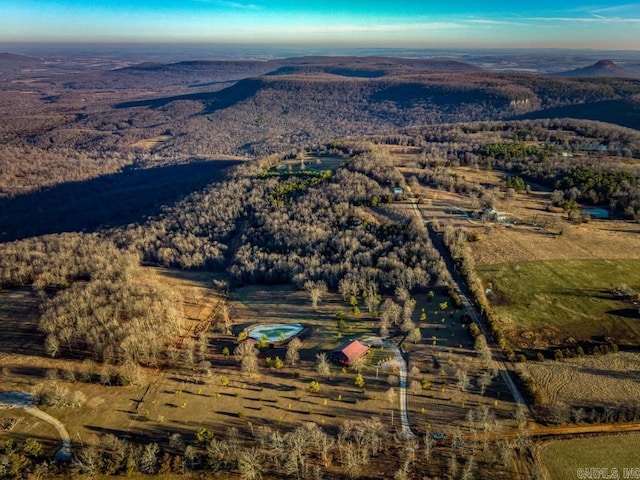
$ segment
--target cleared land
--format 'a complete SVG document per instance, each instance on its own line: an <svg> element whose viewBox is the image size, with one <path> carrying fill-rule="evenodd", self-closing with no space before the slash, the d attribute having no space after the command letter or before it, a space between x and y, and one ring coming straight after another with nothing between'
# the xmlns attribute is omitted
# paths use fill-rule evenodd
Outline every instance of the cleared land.
<svg viewBox="0 0 640 480"><path fill-rule="evenodd" d="M172 139L172 135L161 135L154 137L140 140L133 143L131 145L132 148L152 149L165 143Z"/></svg>
<svg viewBox="0 0 640 480"><path fill-rule="evenodd" d="M294 158L285 159L278 162L276 166L270 170L274 172L289 173L300 173L301 171L314 172L319 172L327 170L335 171L346 161L345 157L330 155L323 155L315 153L305 153L307 152L298 155Z"/></svg>
<svg viewBox="0 0 640 480"><path fill-rule="evenodd" d="M562 361L533 362L527 363L524 367L543 391L546 401L551 404L559 402L569 405L590 406L607 406L616 407L634 405L640 397L640 353L620 352L615 354L609 354L605 356L570 359Z"/></svg>
<svg viewBox="0 0 640 480"><path fill-rule="evenodd" d="M551 441L540 447L539 456L547 471L545 477L554 480L565 480L581 478L637 478L637 473L640 466L640 434L628 434L624 435ZM597 468L608 469L609 475L615 467L618 471L620 476L616 477L601 476L597 477L579 476L579 469L590 469ZM636 476L624 476L624 468L636 469Z"/></svg>
<svg viewBox="0 0 640 480"><path fill-rule="evenodd" d="M489 291L488 298L518 348L544 348L545 343L558 344L570 338L580 341L590 340L595 336L608 335L621 345L636 345L640 343L640 318L637 311L630 302L620 300L609 292L612 287L621 284L626 284L636 291L640 290L640 260L592 260L542 261L483 266L477 269Z"/></svg>
<svg viewBox="0 0 640 480"><path fill-rule="evenodd" d="M47 358L43 352L35 357L25 352L11 352L0 361L3 373L3 391L29 391L35 384L52 382L71 391L80 391L87 397L86 403L79 408L41 407L64 424L74 442L95 443L101 435L109 433L143 443L156 442L169 451L173 451L169 441L170 434L178 433L187 444L193 442L197 429L204 427L220 438L226 438L230 428L235 427L240 440L250 440L262 425L287 431L307 422L312 422L335 434L345 420L379 417L390 431L400 432L398 371L391 359L391 352L382 348L373 348L362 368L366 388L355 387L356 370L332 366L329 379L320 379L315 369L316 353L331 351L348 338L377 334L376 320L364 311L354 315L349 304L336 294L327 294L314 311L307 293L288 286L250 286L233 290L231 298L225 299L213 287L211 274L151 268L146 271L181 294L187 322L178 342L180 353L173 366L163 370L147 368L130 372L135 378L134 384L127 386L100 384L99 377L109 372L114 377L123 367L105 367L94 362ZM423 341L415 344L405 341L403 347L409 358L408 414L414 433L442 432L452 439L456 430L476 430L481 437L497 428L514 428L514 406L500 380L493 381L483 396L478 392L477 381L484 367L473 351L472 340L457 311L441 304L449 299L436 289L433 298L425 293L417 294L414 320L421 330ZM295 367L266 368L266 357L285 359L286 347L266 349L259 354L259 371L252 375L240 373L237 360L223 353L225 346L232 352L235 346L235 336L223 334L220 319L214 315L223 300L228 304L234 334L253 323L301 323L312 328ZM20 409L0 411L0 420L16 424L0 437L10 436L22 441L29 436L41 440L51 455L59 447L59 438L54 429L39 423ZM6 316L35 330L38 318L37 301L28 290L1 293L12 301L3 302ZM189 349L182 347L201 330L205 332L203 351L195 344L193 364L189 359ZM448 441L437 444L432 462L446 468ZM370 478L390 478L393 466L384 463L370 467L379 473ZM497 422L490 430L481 425L479 412L483 406ZM470 381L464 392L457 387L459 369L465 371ZM312 379L320 382L320 392L311 393L309 388ZM346 325L339 329L336 312L344 312ZM424 377L431 383L425 391L420 384ZM468 411L473 409L475 420L469 425ZM20 329L8 331L3 337L20 334ZM18 307L24 309L17 320L15 313ZM491 468L489 464L481 463L480 469ZM396 390L393 396L388 395L389 388Z"/></svg>

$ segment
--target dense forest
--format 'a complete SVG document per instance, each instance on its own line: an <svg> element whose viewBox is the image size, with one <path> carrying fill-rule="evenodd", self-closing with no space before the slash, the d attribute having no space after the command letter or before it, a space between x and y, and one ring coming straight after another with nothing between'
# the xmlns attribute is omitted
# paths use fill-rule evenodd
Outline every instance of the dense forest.
<svg viewBox="0 0 640 480"><path fill-rule="evenodd" d="M384 155L367 152L356 156L333 175L323 175L316 182L300 181L299 175L265 176L260 174L269 164L248 164L236 168L228 180L195 194L163 213L160 219L124 232L120 240L124 246L135 245L148 261L184 268L209 268L228 264L228 270L235 283L292 282L302 285L306 280L323 280L334 288L345 276L363 289L371 282L391 291L398 286L410 289L428 284L432 278L437 279L443 271L436 252L431 248L424 227L408 219L400 228L382 216L374 216L365 207L373 207L390 199L392 187L404 185L404 178Z"/></svg>
<svg viewBox="0 0 640 480"><path fill-rule="evenodd" d="M88 72L0 83L0 111L4 120L0 128L0 197L20 195L63 182L81 181L119 172L126 166L155 166L218 158L225 155L258 157L323 144L344 136L363 136L420 125L513 119L529 117L544 118L572 117L609 122L638 129L638 100L640 80L603 78L561 78L544 76L484 72L473 66L457 62L371 58L315 58L262 62L184 62L176 64L145 64L120 70ZM162 138L156 145L144 147L144 140Z"/></svg>

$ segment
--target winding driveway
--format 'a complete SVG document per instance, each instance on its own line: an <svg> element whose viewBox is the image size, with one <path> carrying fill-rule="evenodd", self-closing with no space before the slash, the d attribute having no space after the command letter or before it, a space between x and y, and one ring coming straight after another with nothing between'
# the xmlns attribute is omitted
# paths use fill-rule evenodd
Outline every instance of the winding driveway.
<svg viewBox="0 0 640 480"><path fill-rule="evenodd" d="M416 435L412 432L408 418L407 405L407 366L401 352L393 343L384 340L380 337L367 337L362 339L362 342L373 347L382 347L390 349L394 353L395 359L399 367L400 373L400 395L399 402L400 418L402 429L402 435L406 440L410 440L416 438Z"/></svg>
<svg viewBox="0 0 640 480"><path fill-rule="evenodd" d="M5 409L22 408L28 413L48 423L54 427L60 436L62 443L60 448L55 454L54 459L58 461L70 461L72 457L71 452L71 446L70 437L64 425L57 419L39 409L33 405L33 400L31 395L23 392L2 392L0 395L0 409Z"/></svg>

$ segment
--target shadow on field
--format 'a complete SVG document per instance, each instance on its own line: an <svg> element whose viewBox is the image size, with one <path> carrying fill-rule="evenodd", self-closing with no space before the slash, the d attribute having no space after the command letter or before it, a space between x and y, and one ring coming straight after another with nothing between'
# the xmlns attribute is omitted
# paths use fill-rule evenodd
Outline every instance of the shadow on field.
<svg viewBox="0 0 640 480"><path fill-rule="evenodd" d="M0 200L0 241L9 241L46 234L74 231L92 231L105 226L120 226L142 221L147 217L159 214L162 206L172 204L194 191L204 188L208 184L221 178L223 170L238 163L238 161L218 160L214 161L197 161L185 164L143 169L132 167L125 168L119 173L99 177L86 181L65 183L33 193Z"/></svg>
<svg viewBox="0 0 640 480"><path fill-rule="evenodd" d="M259 89L264 83L257 79L242 80L226 89L216 92L206 92L182 95L125 102L114 105L116 109L122 109L139 107L154 108L161 108L177 101L194 101L201 102L204 108L202 115L210 114L216 111L231 107L240 102L254 96Z"/></svg>
<svg viewBox="0 0 640 480"><path fill-rule="evenodd" d="M594 368L581 368L579 372L589 374L620 380L632 380L636 382L640 380L640 371L631 370L627 371L615 371L605 370Z"/></svg>
<svg viewBox="0 0 640 480"><path fill-rule="evenodd" d="M611 300L616 298L607 290L591 289L583 289L579 290L575 289L570 289L568 290L551 290L544 292L549 294L575 297L590 298L598 299L603 300Z"/></svg>
<svg viewBox="0 0 640 480"><path fill-rule="evenodd" d="M608 311L606 313L626 318L636 319L640 323L640 310L637 308L625 308L621 309Z"/></svg>

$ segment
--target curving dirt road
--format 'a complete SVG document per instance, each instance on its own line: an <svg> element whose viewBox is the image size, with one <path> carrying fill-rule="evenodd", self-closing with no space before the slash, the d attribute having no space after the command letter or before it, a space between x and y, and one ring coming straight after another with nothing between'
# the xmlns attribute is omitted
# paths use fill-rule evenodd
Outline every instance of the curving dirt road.
<svg viewBox="0 0 640 480"><path fill-rule="evenodd" d="M410 440L416 438L416 436L411 429L408 417L407 406L407 366L401 352L393 343L386 341L379 337L367 337L362 339L362 342L370 346L377 347L383 347L387 348L393 352L400 371L400 395L399 402L400 418L402 429L402 435L406 440Z"/></svg>
<svg viewBox="0 0 640 480"><path fill-rule="evenodd" d="M58 461L70 461L72 457L71 452L71 446L70 437L64 425L57 419L39 409L33 405L33 400L30 394L22 392L2 392L0 395L0 409L5 409L22 408L28 413L48 423L54 427L60 436L62 443L60 448L55 454L54 459Z"/></svg>
<svg viewBox="0 0 640 480"><path fill-rule="evenodd" d="M37 408L33 406L28 406L23 409L28 413L52 425L57 431L62 441L62 444L60 448L55 454L54 459L58 461L70 461L72 457L71 454L71 444L69 435L64 425L57 419Z"/></svg>

